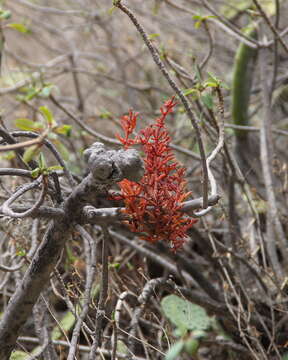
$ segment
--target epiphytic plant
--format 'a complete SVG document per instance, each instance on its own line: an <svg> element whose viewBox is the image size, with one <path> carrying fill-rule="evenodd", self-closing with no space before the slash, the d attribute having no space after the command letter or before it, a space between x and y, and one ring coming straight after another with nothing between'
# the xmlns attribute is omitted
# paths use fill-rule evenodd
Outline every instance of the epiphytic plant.
<svg viewBox="0 0 288 360"><path fill-rule="evenodd" d="M173 98L167 101L161 109L161 116L152 124L143 129L134 138L130 138L136 126L138 113L130 111L128 116L122 117L121 124L124 131L124 137L116 135L126 149L135 144L141 144L145 155L144 161L145 165L145 173L139 183L125 179L120 182L121 194L120 198L124 200L126 208L125 213L130 216L128 222L130 229L134 232L138 232L142 233L142 238L150 242L155 242L160 240L164 240L169 242L173 250L181 247L186 237L186 232L197 220L189 217L181 211L182 203L191 193L186 191L185 168L180 165L175 158L169 145L171 139L165 125L165 120L168 114L172 112L176 104Z"/></svg>

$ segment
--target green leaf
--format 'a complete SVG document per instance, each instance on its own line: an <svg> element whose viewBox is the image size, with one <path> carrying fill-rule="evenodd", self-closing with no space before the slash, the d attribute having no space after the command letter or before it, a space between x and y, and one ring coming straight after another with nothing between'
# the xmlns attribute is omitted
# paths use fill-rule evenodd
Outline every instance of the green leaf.
<svg viewBox="0 0 288 360"><path fill-rule="evenodd" d="M9 151L2 153L4 155L0 156L0 158L7 160L11 160L15 158L16 156L15 152L13 151Z"/></svg>
<svg viewBox="0 0 288 360"><path fill-rule="evenodd" d="M11 23L7 25L7 27L17 30L19 32L24 33L28 33L29 31L29 30L24 24L20 23Z"/></svg>
<svg viewBox="0 0 288 360"><path fill-rule="evenodd" d="M0 19L6 20L10 18L11 18L12 14L11 15L11 11L7 10L0 10Z"/></svg>
<svg viewBox="0 0 288 360"><path fill-rule="evenodd" d="M214 88L219 86L219 84L215 82L209 81L206 82L202 85L205 87L214 87Z"/></svg>
<svg viewBox="0 0 288 360"><path fill-rule="evenodd" d="M10 360L28 360L30 356L29 355L29 354L22 351L16 350L18 351L13 351L10 357Z"/></svg>
<svg viewBox="0 0 288 360"><path fill-rule="evenodd" d="M70 137L72 131L72 127L71 125L63 124L64 125L58 126L53 130L53 131L57 133L58 134L59 134L66 135L64 136Z"/></svg>
<svg viewBox="0 0 288 360"><path fill-rule="evenodd" d="M63 317L59 323L61 327L61 329L57 326L56 325L52 331L51 336L52 340L57 340L62 337L63 333L63 331L67 332L71 331L70 330L73 326L75 322L75 318L73 314L69 311L63 316Z"/></svg>
<svg viewBox="0 0 288 360"><path fill-rule="evenodd" d="M183 91L184 96L187 96L194 93L199 93L197 92L199 91L194 88L190 88Z"/></svg>
<svg viewBox="0 0 288 360"><path fill-rule="evenodd" d="M35 131L35 129L39 129L39 125L44 126L39 123L35 123L33 120L25 118L18 118L20 119L16 119L15 122L16 127L22 130L27 131Z"/></svg>
<svg viewBox="0 0 288 360"><path fill-rule="evenodd" d="M169 295L162 299L161 304L164 313L168 318L171 322L179 328L185 328L193 331L198 330L205 330L210 327L211 321L209 317L203 308L199 306L181 298L175 295Z"/></svg>
<svg viewBox="0 0 288 360"><path fill-rule="evenodd" d="M212 110L213 108L213 96L211 94L207 93L208 94L203 94L200 98L203 103L208 109Z"/></svg>
<svg viewBox="0 0 288 360"><path fill-rule="evenodd" d="M23 155L23 161L27 163L29 163L33 158L39 154L40 150L40 149L39 145L33 145L29 147L25 150L25 151Z"/></svg>
<svg viewBox="0 0 288 360"><path fill-rule="evenodd" d="M197 82L201 83L202 82L202 78L201 74L199 70L199 67L195 62L194 67L195 74L197 81Z"/></svg>
<svg viewBox="0 0 288 360"><path fill-rule="evenodd" d="M53 165L55 166L51 166L47 168L48 173L49 172L52 172L58 170L63 170L63 167L59 165Z"/></svg>
<svg viewBox="0 0 288 360"><path fill-rule="evenodd" d="M26 95L24 96L23 97L23 101L29 101L31 100L38 95L40 90L37 88L32 87L30 88L29 88Z"/></svg>
<svg viewBox="0 0 288 360"><path fill-rule="evenodd" d="M129 350L127 346L123 341L119 340L117 342L117 352L124 354L128 354L127 355L129 354Z"/></svg>
<svg viewBox="0 0 288 360"><path fill-rule="evenodd" d="M16 255L22 257L26 256L26 254L27 254L25 249L19 249L16 251Z"/></svg>
<svg viewBox="0 0 288 360"><path fill-rule="evenodd" d="M180 354L184 347L184 342L181 340L172 345L170 349L166 355L165 358L165 360L172 360L176 359L176 357Z"/></svg>
<svg viewBox="0 0 288 360"><path fill-rule="evenodd" d="M56 125L56 122L52 113L46 106L43 106L39 107L39 109L40 112L43 116L47 122L49 126L53 126Z"/></svg>
<svg viewBox="0 0 288 360"><path fill-rule="evenodd" d="M47 167L46 163L45 158L42 152L40 152L38 160L39 168L42 170L46 168Z"/></svg>
<svg viewBox="0 0 288 360"><path fill-rule="evenodd" d="M44 86L39 93L39 96L46 98L49 97L52 91L55 86L56 85L50 84L45 86Z"/></svg>
<svg viewBox="0 0 288 360"><path fill-rule="evenodd" d="M113 6L108 10L108 14L111 15L114 11L116 8L117 7Z"/></svg>
<svg viewBox="0 0 288 360"><path fill-rule="evenodd" d="M66 244L66 251L67 259L69 262L69 263L73 264L77 259L76 255L75 257L69 245Z"/></svg>
<svg viewBox="0 0 288 360"><path fill-rule="evenodd" d="M67 148L64 144L57 140L55 140L54 143L57 149L58 150L65 161L68 161L70 156L70 153Z"/></svg>
<svg viewBox="0 0 288 360"><path fill-rule="evenodd" d="M153 39L160 36L160 34L156 33L151 33L153 34L149 34L148 37L151 41Z"/></svg>
<svg viewBox="0 0 288 360"><path fill-rule="evenodd" d="M120 263L116 262L114 263L109 264L109 268L114 268L115 270L120 269L118 268L122 265Z"/></svg>
<svg viewBox="0 0 288 360"><path fill-rule="evenodd" d="M110 112L106 110L102 111L99 115L99 117L102 119L111 119L113 117L111 112Z"/></svg>
<svg viewBox="0 0 288 360"><path fill-rule="evenodd" d="M195 29L199 29L202 23L202 20L198 20L200 21L195 22L194 27Z"/></svg>
<svg viewBox="0 0 288 360"><path fill-rule="evenodd" d="M31 172L31 176L34 178L36 178L40 175L41 171L40 168L35 168L37 169L33 169Z"/></svg>
<svg viewBox="0 0 288 360"><path fill-rule="evenodd" d="M190 355L192 355L192 356L196 354L199 348L199 347L200 344L198 340L194 338L191 338L186 341L185 340L184 348L185 352Z"/></svg>

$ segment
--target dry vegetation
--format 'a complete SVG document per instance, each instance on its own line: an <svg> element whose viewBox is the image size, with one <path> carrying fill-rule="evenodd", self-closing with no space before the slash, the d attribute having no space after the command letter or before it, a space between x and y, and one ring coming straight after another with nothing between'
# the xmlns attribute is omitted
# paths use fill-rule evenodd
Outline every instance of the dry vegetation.
<svg viewBox="0 0 288 360"><path fill-rule="evenodd" d="M2 2L0 35L1 65L0 89L1 101L0 137L1 142L0 195L0 359L14 359L77 360L108 359L151 359L240 360L245 359L284 360L288 339L287 284L288 268L287 225L288 175L286 150L288 130L287 109L288 7L286 1L130 0L119 2L90 0L7 0ZM176 157L186 168L187 189L193 193L183 207L187 214L200 219L189 231L183 248L174 253L165 241L153 243L143 241L122 222L117 208L125 204L114 199L123 170L117 151L122 147L114 134L122 132L119 119L131 109L140 113L137 131L152 123L160 114L159 108L172 96L176 96L177 106L166 122L172 140L171 145ZM172 294L203 307L207 313L203 315L198 307L191 307L187 316L192 325L181 324L167 314L163 300ZM115 157L116 174L92 180L91 173L108 170L95 164L100 155L105 163ZM105 155L90 147L96 142L105 144ZM140 36L142 25L147 36L146 41ZM108 148L116 151L108 158ZM13 17L9 18L3 11L10 11ZM175 313L183 311L181 303ZM114 191L113 197L103 190ZM29 140L35 143L20 145ZM53 126L52 113L57 126Z"/></svg>

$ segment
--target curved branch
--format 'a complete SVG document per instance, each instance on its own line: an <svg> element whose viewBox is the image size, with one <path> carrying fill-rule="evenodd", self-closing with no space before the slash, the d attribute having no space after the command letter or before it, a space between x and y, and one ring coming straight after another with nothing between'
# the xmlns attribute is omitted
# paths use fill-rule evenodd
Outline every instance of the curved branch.
<svg viewBox="0 0 288 360"><path fill-rule="evenodd" d="M46 179L42 176L41 176L36 180L29 184L26 184L23 186L12 195L8 200L4 202L1 208L3 214L10 217L17 218L22 218L30 216L41 206L44 200L46 194L47 184ZM10 205L14 203L17 199L28 191L33 189L39 186L40 182L42 182L42 187L40 195L38 199L34 205L26 211L19 213L14 212L10 207Z"/></svg>

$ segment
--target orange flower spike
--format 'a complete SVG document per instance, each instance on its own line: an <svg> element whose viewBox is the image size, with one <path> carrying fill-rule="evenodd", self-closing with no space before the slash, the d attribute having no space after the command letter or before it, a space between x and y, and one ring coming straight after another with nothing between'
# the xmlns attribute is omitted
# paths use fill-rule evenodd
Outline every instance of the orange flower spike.
<svg viewBox="0 0 288 360"><path fill-rule="evenodd" d="M128 112L130 113L121 119L121 124L125 134L124 138L117 136L126 149L133 144L142 144L145 155L144 161L145 165L145 174L139 183L134 183L127 180L119 183L122 193L122 198L125 202L126 208L125 212L131 216L130 223L130 230L135 232L141 232L146 234L140 237L145 240L153 243L160 240L167 241L172 245L173 252L181 247L185 241L187 231L197 220L188 217L181 212L181 204L191 193L184 190L186 186L185 175L185 168L180 166L175 158L169 145L171 140L165 125L165 121L168 114L172 112L176 104L173 97L160 109L161 115L153 124L140 131L139 135L130 140L129 137L135 129L137 120L138 113Z"/></svg>
<svg viewBox="0 0 288 360"><path fill-rule="evenodd" d="M122 144L124 145L125 149L129 148L130 146L135 144L138 141L135 139L129 139L130 135L134 132L136 126L137 120L139 113L135 112L135 113L131 110L129 110L129 115L124 115L121 119L121 125L124 131L124 133L125 137L122 137L118 134L115 135Z"/></svg>

